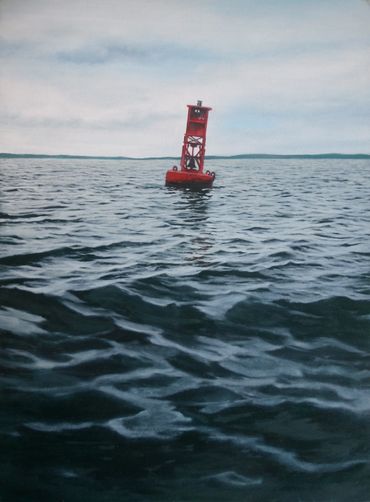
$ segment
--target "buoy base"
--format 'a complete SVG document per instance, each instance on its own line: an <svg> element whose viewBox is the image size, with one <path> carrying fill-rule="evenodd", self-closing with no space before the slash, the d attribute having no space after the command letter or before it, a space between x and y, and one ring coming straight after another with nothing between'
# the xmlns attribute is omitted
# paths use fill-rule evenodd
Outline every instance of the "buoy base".
<svg viewBox="0 0 370 502"><path fill-rule="evenodd" d="M215 174L208 171L206 173L200 172L196 170L180 170L180 171L172 169L172 170L167 171L166 176L165 182L166 186L173 186L191 188L195 189L202 188L208 188L212 187L213 182L215 178Z"/></svg>

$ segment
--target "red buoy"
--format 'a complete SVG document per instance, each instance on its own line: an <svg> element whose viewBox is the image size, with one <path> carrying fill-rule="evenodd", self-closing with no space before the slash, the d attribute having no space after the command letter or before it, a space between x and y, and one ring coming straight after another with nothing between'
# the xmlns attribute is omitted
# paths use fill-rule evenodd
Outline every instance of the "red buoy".
<svg viewBox="0 0 370 502"><path fill-rule="evenodd" d="M208 114L211 108L202 106L202 101L198 101L196 105L187 105L188 111L187 123L182 150L182 154L179 168L176 166L166 172L166 186L184 186L194 188L204 188L211 187L215 178L215 173L209 171L203 172L206 140L206 134L208 119Z"/></svg>

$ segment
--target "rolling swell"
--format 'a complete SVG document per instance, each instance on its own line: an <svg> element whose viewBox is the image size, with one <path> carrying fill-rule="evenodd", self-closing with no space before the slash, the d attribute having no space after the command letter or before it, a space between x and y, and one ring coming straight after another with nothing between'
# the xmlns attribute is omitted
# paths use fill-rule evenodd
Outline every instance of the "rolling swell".
<svg viewBox="0 0 370 502"><path fill-rule="evenodd" d="M228 161L215 167L219 175L214 190L197 193L162 188L163 166L152 162L82 161L77 168L72 161L39 160L2 160L6 191L2 193L0 274L1 480L3 500L180 500L343 500L365 501L370 489L369 445L370 381L369 215L370 186L362 181L369 173L368 161L247 161L239 167ZM19 190L10 189L21 179ZM150 170L154 183L146 182Z"/></svg>

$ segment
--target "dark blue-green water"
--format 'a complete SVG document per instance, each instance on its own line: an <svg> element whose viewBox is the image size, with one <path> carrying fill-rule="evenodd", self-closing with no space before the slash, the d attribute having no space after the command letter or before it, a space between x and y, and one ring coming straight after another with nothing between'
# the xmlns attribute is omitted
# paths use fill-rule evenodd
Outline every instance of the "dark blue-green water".
<svg viewBox="0 0 370 502"><path fill-rule="evenodd" d="M217 173L214 189L200 192L164 188L164 176L170 161L126 161L3 159L1 163L0 309L0 500L33 502L130 501L369 501L370 489L370 162L366 160L276 160L208 161L207 167Z"/></svg>

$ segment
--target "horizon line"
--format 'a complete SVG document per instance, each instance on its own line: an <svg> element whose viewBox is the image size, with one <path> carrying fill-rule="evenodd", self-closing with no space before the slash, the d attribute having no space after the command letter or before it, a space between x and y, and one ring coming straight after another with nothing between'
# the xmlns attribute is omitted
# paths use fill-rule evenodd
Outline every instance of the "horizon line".
<svg viewBox="0 0 370 502"><path fill-rule="evenodd" d="M115 156L99 155L58 154L44 154L38 153L34 154L28 153L18 153L0 152L0 158L48 158L71 159L85 159L108 160L177 160L181 159L181 156L147 156L143 157L123 156L119 155ZM252 159L265 158L285 159L294 158L361 158L365 159L370 158L370 154L366 153L348 153L326 152L325 153L303 154L286 154L264 153L256 153L229 155L206 155L205 159L236 159L250 158Z"/></svg>

